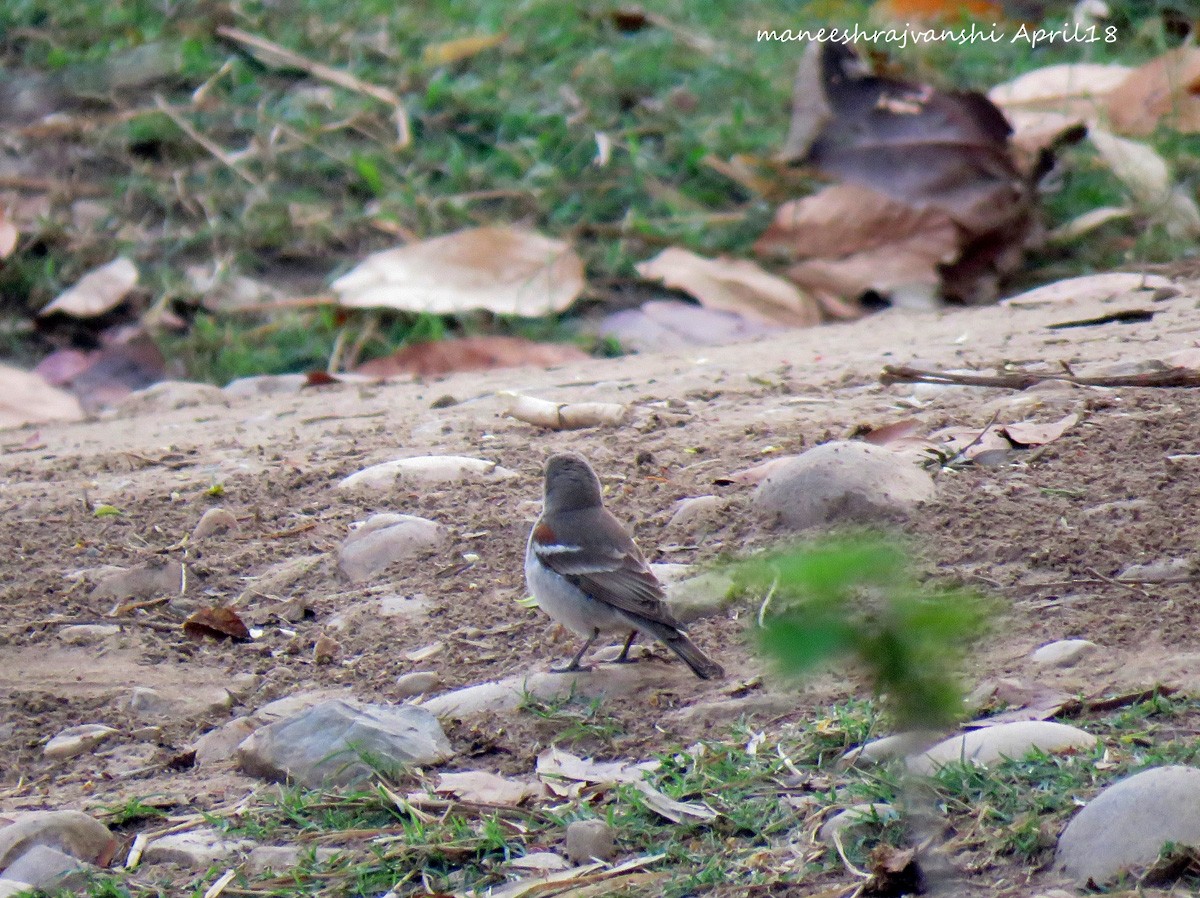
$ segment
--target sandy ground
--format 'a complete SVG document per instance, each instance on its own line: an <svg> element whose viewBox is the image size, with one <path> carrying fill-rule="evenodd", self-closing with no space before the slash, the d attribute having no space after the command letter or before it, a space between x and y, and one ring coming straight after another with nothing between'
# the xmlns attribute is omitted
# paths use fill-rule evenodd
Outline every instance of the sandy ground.
<svg viewBox="0 0 1200 898"><path fill-rule="evenodd" d="M913 416L924 430L1079 415L1081 422L1047 448L1022 451L998 467L970 466L938 473L938 498L905 523L930 568L1001 595L1009 610L970 660L969 678L1034 677L1071 691L1091 692L1172 682L1190 690L1200 682L1199 604L1193 584L1121 585L1111 579L1130 564L1194 556L1200 479L1200 395L1189 389L1046 386L1027 390L879 385L882 365L909 363L943 369L1065 365L1075 373L1124 372L1196 345L1200 284L1180 281L1170 290L1071 291L1051 301L929 314L891 310L857 323L786 333L749 344L581 363L557 368L465 374L430 382L349 384L0 433L5 561L0 601L0 809L109 806L133 795L163 795L196 810L239 799L256 785L229 767L188 768L187 747L200 733L273 699L315 688L347 688L362 700L394 701L397 675L433 669L446 689L546 667L572 649L551 639L546 618L513 602L525 594L521 562L528 527L539 511L541 464L557 449L583 451L603 475L614 511L630 522L651 561L694 563L742 553L773 540L748 514L749 487L713 486L714 479L768 458ZM623 733L595 754L626 758L735 724L690 710L748 694L762 664L747 648L745 610L697 622L691 633L730 673L724 682L698 682L676 663L656 659L653 694L612 700L609 710L625 722ZM192 642L179 629L178 609L234 601L252 578L278 562L323 555L288 595L309 610L300 621L265 620L263 636L251 643ZM424 515L450 528L449 545L417 564L398 565L367 584L350 585L329 560L353 523L382 510ZM464 454L495 460L520 475L507 481L362 497L334 489L340 478L379 460L426 454ZM456 748L473 767L526 771L554 728L508 716L468 720L448 728ZM609 400L630 404L634 424L556 434L504 417L495 391L508 389L556 400ZM97 568L179 560L187 570L186 594L172 603L109 618L114 600L92 591ZM857 690L853 683L825 677L788 702L744 703L740 714L759 709L766 727L800 719ZM731 511L696 540L665 528L677 499L714 493L731 499ZM62 761L43 759L44 742L68 725L96 722L123 730L98 752ZM1033 673L1027 655L1042 642L1082 635L1107 647L1067 673ZM155 687L183 709L153 720L127 706L133 686ZM193 544L184 540L206 509L229 509L240 527ZM1049 326L1132 308L1154 310L1150 321L1051 330ZM79 623L120 623L121 633L93 644L69 645L59 631ZM423 597L423 611L382 617L377 602L390 596ZM196 697L232 685L237 695L233 708L202 708ZM312 646L324 633L340 646L334 663L316 663ZM420 662L405 657L437 639L445 650ZM123 514L96 518L89 509L103 501ZM661 713L647 721L647 701Z"/></svg>

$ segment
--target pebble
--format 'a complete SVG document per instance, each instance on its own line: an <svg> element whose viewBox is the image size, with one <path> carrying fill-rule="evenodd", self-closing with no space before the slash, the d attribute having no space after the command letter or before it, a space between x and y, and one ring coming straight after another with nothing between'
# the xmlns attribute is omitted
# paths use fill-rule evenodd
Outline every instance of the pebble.
<svg viewBox="0 0 1200 898"><path fill-rule="evenodd" d="M280 600L288 598L294 585L314 572L316 568L326 561L328 556L322 553L295 557L273 564L253 579L234 604L238 606L252 605L264 599Z"/></svg>
<svg viewBox="0 0 1200 898"><path fill-rule="evenodd" d="M142 861L147 864L171 864L194 870L203 870L215 864L225 862L238 853L251 849L255 843L245 839L228 839L213 828L201 828L162 836L149 842L144 849Z"/></svg>
<svg viewBox="0 0 1200 898"><path fill-rule="evenodd" d="M1060 836L1055 857L1055 869L1082 884L1091 879L1099 886L1117 877L1122 870L1149 865L1157 859L1163 845L1168 842L1194 846L1200 844L1200 769L1182 766L1167 766L1143 771L1107 787L1076 814Z"/></svg>
<svg viewBox="0 0 1200 898"><path fill-rule="evenodd" d="M378 492L401 488L420 488L465 482L483 482L507 479L517 476L514 472L488 460L461 456L423 456L410 458L397 459L368 467L344 478L338 485L339 489Z"/></svg>
<svg viewBox="0 0 1200 898"><path fill-rule="evenodd" d="M1085 639L1067 639L1052 642L1042 646L1031 654L1031 660L1036 664L1049 667L1067 667L1071 666L1096 651L1100 647L1095 643Z"/></svg>
<svg viewBox="0 0 1200 898"><path fill-rule="evenodd" d="M259 725L248 717L238 717L202 735L191 744L190 749L195 752L194 766L199 767L207 766L231 758L235 753L239 745L251 736Z"/></svg>
<svg viewBox="0 0 1200 898"><path fill-rule="evenodd" d="M88 752L118 732L115 728L99 724L84 724L68 728L51 738L44 748L43 755L51 759L62 759L74 757Z"/></svg>
<svg viewBox="0 0 1200 898"><path fill-rule="evenodd" d="M1006 758L1021 759L1034 749L1049 753L1091 749L1097 742L1096 737L1080 729L1051 721L1020 721L981 728L944 740L923 753L908 757L907 766L911 772L929 776L942 766L963 761L986 766Z"/></svg>
<svg viewBox="0 0 1200 898"><path fill-rule="evenodd" d="M397 699L411 698L419 695L432 692L437 686L439 682L439 677L435 672L427 671L415 671L398 676L394 684L393 693Z"/></svg>
<svg viewBox="0 0 1200 898"><path fill-rule="evenodd" d="M885 803L861 803L846 809L827 820L818 830L818 838L826 844L834 845L834 835L839 835L846 829L857 826L874 825L897 819L899 815L892 805Z"/></svg>
<svg viewBox="0 0 1200 898"><path fill-rule="evenodd" d="M81 624L62 627L58 632L59 639L67 644L76 645L90 645L100 643L121 633L121 626L113 624L109 625L101 624Z"/></svg>
<svg viewBox="0 0 1200 898"><path fill-rule="evenodd" d="M439 547L445 540L443 530L437 523L417 516L398 514L376 514L350 533L341 546L338 557L339 569L353 584L367 580L394 563L416 558Z"/></svg>
<svg viewBox="0 0 1200 898"><path fill-rule="evenodd" d="M584 864L593 860L606 861L616 856L615 834L612 828L602 820L575 820L566 827L565 852L569 860L577 864Z"/></svg>
<svg viewBox="0 0 1200 898"><path fill-rule="evenodd" d="M298 394L307 385L307 374L283 374L281 375L264 375L245 377L232 381L224 387L224 393L231 398L239 399L286 394Z"/></svg>
<svg viewBox="0 0 1200 898"><path fill-rule="evenodd" d="M225 508L209 508L201 517L194 528L191 535L191 541L197 542L215 534L239 529L239 525L235 516Z"/></svg>
<svg viewBox="0 0 1200 898"><path fill-rule="evenodd" d="M197 688L182 694L168 694L152 687L133 687L127 700L126 707L142 720L180 719L195 718L226 711L232 707L233 699L228 690L219 687Z"/></svg>
<svg viewBox="0 0 1200 898"><path fill-rule="evenodd" d="M715 495L685 498L676 503L675 510L666 527L690 534L706 533L720 528L724 521L720 520L721 513L725 506L725 500Z"/></svg>
<svg viewBox="0 0 1200 898"><path fill-rule="evenodd" d="M18 857L35 845L47 845L81 860L104 867L109 863L118 843L106 826L88 815L79 811L61 810L57 811L36 811L22 814L12 823L0 829L0 869L5 869Z"/></svg>
<svg viewBox="0 0 1200 898"><path fill-rule="evenodd" d="M710 571L694 576L669 582L665 587L667 605L678 620L684 623L722 613L733 601L735 583L731 575L718 571Z"/></svg>
<svg viewBox="0 0 1200 898"><path fill-rule="evenodd" d="M91 865L71 855L45 844L39 844L31 847L3 870L0 879L20 882L31 888L48 892L77 888L86 884L91 869Z"/></svg>
<svg viewBox="0 0 1200 898"><path fill-rule="evenodd" d="M109 568L98 576L91 595L98 598L110 598L117 601L150 599L178 595L182 585L183 572L181 564L175 560L158 563L151 562L131 568Z"/></svg>
<svg viewBox="0 0 1200 898"><path fill-rule="evenodd" d="M1121 581L1136 581L1153 583L1185 578L1194 574L1194 562L1188 558L1174 558L1139 564L1135 564L1128 567L1115 578Z"/></svg>
<svg viewBox="0 0 1200 898"><path fill-rule="evenodd" d="M390 706L361 704L334 699L262 727L240 745L236 753L240 768L247 774L271 780L286 779L310 788L332 785L348 785L365 780L373 772L359 757L360 752L383 764L398 767L410 765L424 766L449 759L454 754L437 718L426 709L411 705Z"/></svg>
<svg viewBox="0 0 1200 898"><path fill-rule="evenodd" d="M247 856L241 868L246 874L257 875L270 871L278 873L298 866L311 850L317 862L324 863L336 857L340 852L335 849L323 847L312 849L294 845L272 846L261 845L253 848Z"/></svg>
<svg viewBox="0 0 1200 898"><path fill-rule="evenodd" d="M912 511L916 506L935 497L935 485L930 475L906 458L886 448L862 442L836 441L817 446L773 469L759 485L752 498L752 506L768 524L798 530L841 521L868 523L884 520Z"/></svg>

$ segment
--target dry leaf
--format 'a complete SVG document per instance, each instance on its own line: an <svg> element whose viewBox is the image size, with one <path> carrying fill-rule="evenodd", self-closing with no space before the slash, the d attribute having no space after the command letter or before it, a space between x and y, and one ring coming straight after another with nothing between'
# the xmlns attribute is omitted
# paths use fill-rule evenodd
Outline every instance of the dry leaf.
<svg viewBox="0 0 1200 898"><path fill-rule="evenodd" d="M691 303L674 300L651 300L634 309L627 309L616 312L604 319L599 328L600 335L616 340L625 351L659 351L696 346L720 345L738 342L772 331L773 327L749 320L740 315L708 309Z"/></svg>
<svg viewBox="0 0 1200 898"><path fill-rule="evenodd" d="M96 317L116 308L138 281L138 271L131 260L120 257L92 271L82 277L75 286L64 292L41 310L39 316L60 312L78 318Z"/></svg>
<svg viewBox="0 0 1200 898"><path fill-rule="evenodd" d="M868 430L861 438L866 442L881 446L885 446L900 441L907 441L916 435L921 428L921 421L915 418L907 418Z"/></svg>
<svg viewBox="0 0 1200 898"><path fill-rule="evenodd" d="M454 372L528 366L546 367L589 358L587 354L570 343L539 343L520 337L500 335L489 335L413 343L388 356L369 361L355 368L356 373L385 378L403 374L430 377Z"/></svg>
<svg viewBox="0 0 1200 898"><path fill-rule="evenodd" d="M967 460L971 460L985 453L1007 453L1013 448L998 428L993 425L984 429L955 427L945 428L930 435L930 441L946 454L960 457Z"/></svg>
<svg viewBox="0 0 1200 898"><path fill-rule="evenodd" d="M484 227L465 230L372 255L332 284L342 306L357 308L387 307L411 312L450 315L482 308L500 315L539 317L565 310L583 290L583 263L568 243L512 227Z"/></svg>
<svg viewBox="0 0 1200 898"><path fill-rule="evenodd" d="M668 287L681 290L696 298L704 307L734 313L763 324L790 327L808 327L821 323L820 308L812 298L804 295L795 285L764 270L750 260L725 258L709 259L672 246L654 258L636 266L639 274L646 278L660 280Z"/></svg>
<svg viewBox="0 0 1200 898"><path fill-rule="evenodd" d="M501 45L508 38L504 32L495 34L471 36L428 45L423 49L422 60L425 65L447 65L467 59L485 50Z"/></svg>
<svg viewBox="0 0 1200 898"><path fill-rule="evenodd" d="M633 783L649 808L664 818L676 823L681 823L686 819L709 821L715 819L718 815L716 811L703 802L683 802L673 799L652 787L642 779Z"/></svg>
<svg viewBox="0 0 1200 898"><path fill-rule="evenodd" d="M1075 63L1048 66L1025 73L988 91L988 98L1003 110L1014 131L1013 140L1020 141L1029 133L1060 130L1078 124L1095 124L1104 117L1110 94L1128 78L1134 70L1129 67L1112 64Z"/></svg>
<svg viewBox="0 0 1200 898"><path fill-rule="evenodd" d="M1182 133L1200 132L1200 47L1184 46L1168 52L1131 72L1107 97L1107 111L1112 129L1119 133L1137 136L1149 135L1162 123Z"/></svg>
<svg viewBox="0 0 1200 898"><path fill-rule="evenodd" d="M71 394L49 384L38 375L5 365L0 365L0 428L8 428L51 421L78 421L84 417L84 411L78 400Z"/></svg>
<svg viewBox="0 0 1200 898"><path fill-rule="evenodd" d="M236 641L248 641L252 638L249 630L238 615L232 608L220 606L212 606L199 609L186 619L183 626L184 632L193 639L202 639L206 636L217 638L230 638Z"/></svg>
<svg viewBox="0 0 1200 898"><path fill-rule="evenodd" d="M601 762L589 758L585 759L552 746L540 753L536 763L537 774L544 780L567 780L591 784L636 783L642 780L645 772L656 769L660 764L656 761L635 764L628 762Z"/></svg>
<svg viewBox="0 0 1200 898"><path fill-rule="evenodd" d="M518 806L529 798L543 795L546 791L543 784L506 778L486 771L466 771L440 774L434 791L454 795L462 800L492 805Z"/></svg>
<svg viewBox="0 0 1200 898"><path fill-rule="evenodd" d="M1172 236L1184 238L1200 236L1200 209L1193 198L1181 188L1174 185L1167 162L1149 145L1120 138L1098 128L1089 130L1089 136L1105 163L1125 186L1134 202L1147 216L1161 223Z"/></svg>
<svg viewBox="0 0 1200 898"><path fill-rule="evenodd" d="M9 256L15 248L19 237L18 229L8 216L6 206L0 206L0 260Z"/></svg>
<svg viewBox="0 0 1200 898"><path fill-rule="evenodd" d="M1020 422L1004 425L1002 429L1013 444L1020 447L1044 445L1057 440L1079 421L1079 415L1072 413L1057 421L1051 422L1034 422L1030 421Z"/></svg>

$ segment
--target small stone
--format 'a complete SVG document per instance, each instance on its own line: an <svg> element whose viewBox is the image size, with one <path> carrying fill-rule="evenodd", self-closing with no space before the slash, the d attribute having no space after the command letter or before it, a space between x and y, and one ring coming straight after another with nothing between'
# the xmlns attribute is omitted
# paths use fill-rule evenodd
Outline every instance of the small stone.
<svg viewBox="0 0 1200 898"><path fill-rule="evenodd" d="M384 492L399 488L424 488L460 482L487 482L508 479L516 476L515 472L502 467L498 463L482 459L460 456L422 456L399 459L371 466L346 477L338 485L339 489Z"/></svg>
<svg viewBox="0 0 1200 898"><path fill-rule="evenodd" d="M77 888L84 885L92 868L90 864L50 846L40 844L32 846L0 873L0 880L17 881L35 889L49 892Z"/></svg>
<svg viewBox="0 0 1200 898"><path fill-rule="evenodd" d="M147 388L133 392L118 404L117 417L130 417L201 406L228 407L228 399L221 389L209 384L174 381L162 381Z"/></svg>
<svg viewBox="0 0 1200 898"><path fill-rule="evenodd" d="M106 826L86 814L76 811L35 811L19 815L14 822L0 829L0 869L5 869L18 857L35 845L44 845L54 848L81 860L103 867L108 865L118 844Z"/></svg>
<svg viewBox="0 0 1200 898"><path fill-rule="evenodd" d="M1052 642L1042 646L1031 654L1031 660L1037 664L1050 667L1070 667L1099 648L1097 644L1085 639L1067 639Z"/></svg>
<svg viewBox="0 0 1200 898"><path fill-rule="evenodd" d="M898 812L888 803L863 803L854 805L832 817L821 826L818 832L818 838L826 844L834 845L834 835L840 835L846 829L857 826L876 824L898 819Z"/></svg>
<svg viewBox="0 0 1200 898"><path fill-rule="evenodd" d="M98 598L110 598L118 601L151 599L166 596L178 596L181 590L183 573L182 565L175 561L151 562L131 568L110 568L99 576L91 594Z"/></svg>
<svg viewBox="0 0 1200 898"><path fill-rule="evenodd" d="M65 643L73 645L91 645L103 642L120 634L122 628L118 625L91 624L69 625L58 630L58 638Z"/></svg>
<svg viewBox="0 0 1200 898"><path fill-rule="evenodd" d="M162 836L149 842L144 849L142 859L145 864L171 864L194 870L203 870L215 864L227 862L237 853L251 849L255 843L245 839L227 839L213 828L201 828L193 830Z"/></svg>
<svg viewBox="0 0 1200 898"><path fill-rule="evenodd" d="M27 894L34 889L33 885L23 881L11 880L0 876L0 898L27 898Z"/></svg>
<svg viewBox="0 0 1200 898"><path fill-rule="evenodd" d="M180 694L167 694L151 687L133 687L126 706L142 720L181 719L191 719L225 711L232 707L233 699L228 690L221 688L199 688Z"/></svg>
<svg viewBox="0 0 1200 898"><path fill-rule="evenodd" d="M65 759L86 753L96 747L118 731L111 727L99 724L85 724L67 728L49 740L44 749L44 756L51 759Z"/></svg>
<svg viewBox="0 0 1200 898"><path fill-rule="evenodd" d="M594 860L605 861L612 859L616 854L615 835L613 829L602 820L575 820L567 826L565 850L568 859L577 864L583 864Z"/></svg>
<svg viewBox="0 0 1200 898"><path fill-rule="evenodd" d="M236 379L225 386L223 391L228 398L240 399L287 394L299 394L307 384L307 374L284 374L282 375L265 375L253 376Z"/></svg>
<svg viewBox="0 0 1200 898"><path fill-rule="evenodd" d="M418 695L432 692L438 686L439 678L436 673L429 671L414 671L397 677L393 691L396 698L401 699L410 698Z"/></svg>
<svg viewBox="0 0 1200 898"><path fill-rule="evenodd" d="M1186 578L1194 575L1194 564L1192 560L1187 558L1173 558L1129 566L1115 578L1120 581L1131 581L1155 583Z"/></svg>
<svg viewBox="0 0 1200 898"><path fill-rule="evenodd" d="M145 725L132 730L128 734L131 738L146 742L151 742L158 743L164 738L164 731L161 726L153 725Z"/></svg>
<svg viewBox="0 0 1200 898"><path fill-rule="evenodd" d="M1048 753L1091 749L1097 742L1096 737L1077 728L1050 721L1020 721L981 728L947 739L923 753L909 757L907 765L912 772L929 776L941 767L962 761L986 766L1006 758L1019 760L1035 749Z"/></svg>
<svg viewBox="0 0 1200 898"><path fill-rule="evenodd" d="M337 658L341 650L340 644L334 639L324 634L320 634L314 644L314 663L319 665L324 664L332 664Z"/></svg>
<svg viewBox="0 0 1200 898"><path fill-rule="evenodd" d="M252 735L259 725L249 717L238 717L202 735L191 744L190 749L195 752L194 766L199 767L208 766L233 757L239 745Z"/></svg>
<svg viewBox="0 0 1200 898"><path fill-rule="evenodd" d="M1190 846L1200 845L1200 769L1182 766L1167 766L1143 771L1107 787L1094 798L1071 820L1060 837L1055 858L1055 869L1081 883L1090 880L1101 886L1117 877L1122 871L1150 865L1157 859L1164 844L1168 842Z"/></svg>
<svg viewBox="0 0 1200 898"><path fill-rule="evenodd" d="M235 516L225 508L210 508L203 514L193 530L191 536L191 541L197 542L215 534L231 530L239 530L239 525Z"/></svg>
<svg viewBox="0 0 1200 898"><path fill-rule="evenodd" d="M245 701L259 686L262 679L259 675L247 672L242 672L231 677L225 688L236 701Z"/></svg>
<svg viewBox="0 0 1200 898"><path fill-rule="evenodd" d="M241 769L248 774L272 780L287 779L310 788L326 785L347 785L364 780L373 772L362 760L364 754L376 762L397 767L438 763L452 756L452 749L436 717L424 708L408 705L390 706L358 704L334 699L260 728L239 747L237 755Z"/></svg>
<svg viewBox="0 0 1200 898"><path fill-rule="evenodd" d="M686 623L723 612L732 603L735 585L732 577L720 571L710 571L693 577L677 580L666 585L666 602L679 621Z"/></svg>
<svg viewBox="0 0 1200 898"><path fill-rule="evenodd" d="M442 528L435 522L417 516L398 514L378 514L372 516L345 539L339 552L339 569L353 583L363 582L394 563L416 558L440 546L445 538Z"/></svg>
<svg viewBox="0 0 1200 898"><path fill-rule="evenodd" d="M668 528L682 531L686 533L708 532L717 529L724 522L719 520L720 515L725 506L725 500L715 494L683 499L676 503L675 510L667 524Z"/></svg>
<svg viewBox="0 0 1200 898"><path fill-rule="evenodd" d="M243 872L253 875L258 875L270 871L278 873L289 870L299 865L303 859L311 854L318 862L324 863L336 857L340 852L336 849L321 847L313 849L294 845L274 846L259 845L253 848L247 856L242 865Z"/></svg>
<svg viewBox="0 0 1200 898"><path fill-rule="evenodd" d="M544 872L563 870L570 868L570 863L562 856L552 852L532 852L532 853L510 860L507 865L511 868L533 870Z"/></svg>
<svg viewBox="0 0 1200 898"><path fill-rule="evenodd" d="M935 493L934 481L927 473L905 457L886 448L858 441L836 441L817 446L773 468L754 493L752 503L755 510L770 524L798 530L841 521L872 523L910 512L923 502L931 500Z"/></svg>

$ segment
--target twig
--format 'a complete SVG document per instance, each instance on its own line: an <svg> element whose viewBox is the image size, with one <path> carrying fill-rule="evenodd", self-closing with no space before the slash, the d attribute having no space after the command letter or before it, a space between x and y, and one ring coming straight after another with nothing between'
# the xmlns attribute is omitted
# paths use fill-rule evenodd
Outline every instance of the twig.
<svg viewBox="0 0 1200 898"><path fill-rule="evenodd" d="M221 147L200 132L189 122L167 103L161 95L155 95L155 102L158 109L169 118L181 131L245 181L255 187L260 187L261 183L258 179L243 170L232 156Z"/></svg>
<svg viewBox="0 0 1200 898"><path fill-rule="evenodd" d="M857 877L863 879L870 879L871 874L856 867L853 864L848 858L843 847L840 832L835 830L832 835L835 848L845 867L848 872Z"/></svg>
<svg viewBox="0 0 1200 898"><path fill-rule="evenodd" d="M757 623L760 628L765 628L765 616L776 591L779 581L779 575L777 571L770 587L760 606L757 617Z"/></svg>
<svg viewBox="0 0 1200 898"><path fill-rule="evenodd" d="M219 26L216 31L218 35L272 57L282 65L297 68L321 80L375 99L394 108L397 129L397 147L403 149L411 144L411 132L408 114L401 98L391 90L362 80L350 73L310 60L287 48L261 37L231 26Z"/></svg>
<svg viewBox="0 0 1200 898"><path fill-rule="evenodd" d="M903 366L884 366L879 379L884 386L899 383L925 383L943 385L994 387L1022 390L1045 381L1059 381L1082 386L1111 387L1200 387L1200 370L1177 368L1132 375L1118 375L1089 377L1063 373L1023 371L992 375L982 375L929 371Z"/></svg>
<svg viewBox="0 0 1200 898"><path fill-rule="evenodd" d="M943 463L941 467L949 467L960 458L964 456L966 452L976 445L980 444L999 416L999 410L997 410L979 434L969 443L956 452L953 456Z"/></svg>

